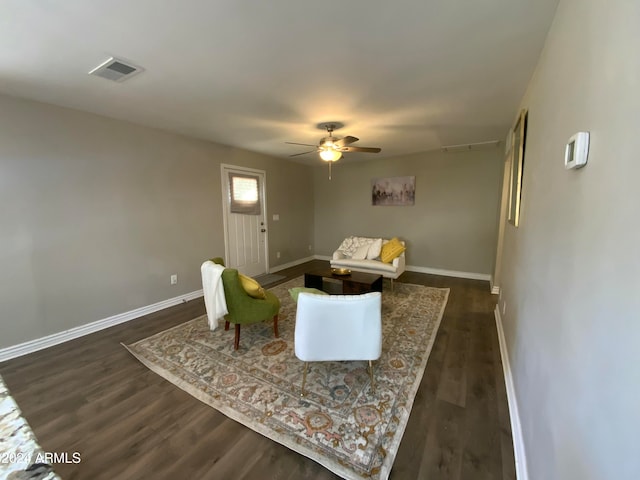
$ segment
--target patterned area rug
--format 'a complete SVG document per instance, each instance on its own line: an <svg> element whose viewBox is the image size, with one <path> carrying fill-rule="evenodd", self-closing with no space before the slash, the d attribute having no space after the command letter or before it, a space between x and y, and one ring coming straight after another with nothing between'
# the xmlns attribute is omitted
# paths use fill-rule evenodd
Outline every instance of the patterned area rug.
<svg viewBox="0 0 640 480"><path fill-rule="evenodd" d="M18 406L8 390L1 376L0 379L0 479L19 480L25 479L36 480L59 480L58 476L53 472L51 465L45 462L47 455L40 447L32 430L22 415Z"/></svg>
<svg viewBox="0 0 640 480"><path fill-rule="evenodd" d="M296 306L288 293L289 288L303 285L300 277L270 289L282 302L279 320L280 339L274 338L271 322L242 327L239 351L233 351L233 329L209 331L205 316L195 319L128 346L129 351L149 368L192 395L249 428L314 460L345 479L388 479L447 301L449 290L399 283L395 283L395 293L383 293L383 350L381 359L374 363L375 393L370 388L366 362L320 362L310 363L305 398L300 398L303 364L295 357L293 345Z"/></svg>

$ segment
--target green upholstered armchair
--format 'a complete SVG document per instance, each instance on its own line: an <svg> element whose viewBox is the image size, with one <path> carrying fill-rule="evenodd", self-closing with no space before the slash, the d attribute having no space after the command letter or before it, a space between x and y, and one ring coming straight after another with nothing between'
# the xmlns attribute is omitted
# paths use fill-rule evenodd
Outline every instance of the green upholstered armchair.
<svg viewBox="0 0 640 480"><path fill-rule="evenodd" d="M234 350L239 349L240 331L241 325L255 323L273 319L273 324L274 334L277 339L278 335L278 316L280 305L279 299L271 292L265 291L266 299L260 299L252 297L246 292L241 283L237 269L225 268L222 274L222 279L227 307L228 313L225 317L225 330L229 330L229 323L235 323L235 333ZM210 260L215 263L224 266L223 258L217 257Z"/></svg>

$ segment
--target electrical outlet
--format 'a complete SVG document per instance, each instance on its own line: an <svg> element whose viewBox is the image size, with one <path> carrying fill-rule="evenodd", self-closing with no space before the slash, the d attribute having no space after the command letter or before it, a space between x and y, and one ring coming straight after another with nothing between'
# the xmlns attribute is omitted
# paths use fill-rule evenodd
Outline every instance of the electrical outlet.
<svg viewBox="0 0 640 480"><path fill-rule="evenodd" d="M176 285L178 282L178 275L176 274L172 274L170 278L170 284L172 285Z"/></svg>
<svg viewBox="0 0 640 480"><path fill-rule="evenodd" d="M281 252L276 252L276 258L278 258L279 259L281 254L279 253Z"/></svg>
<svg viewBox="0 0 640 480"><path fill-rule="evenodd" d="M312 245L308 245L308 250L311 251L312 251Z"/></svg>
<svg viewBox="0 0 640 480"><path fill-rule="evenodd" d="M506 301L504 301L502 305L502 314L505 315L506 311Z"/></svg>

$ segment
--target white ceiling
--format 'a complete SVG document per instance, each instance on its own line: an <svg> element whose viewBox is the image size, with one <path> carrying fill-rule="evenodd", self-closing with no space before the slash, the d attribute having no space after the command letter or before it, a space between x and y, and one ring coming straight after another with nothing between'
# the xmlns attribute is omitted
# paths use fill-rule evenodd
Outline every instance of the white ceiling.
<svg viewBox="0 0 640 480"><path fill-rule="evenodd" d="M446 145L502 140L511 124L542 47L559 0L327 0L323 1L293 0L1 0L0 5L0 92L156 127L280 157L305 151L305 147L286 145L285 141L316 144L324 133L315 127L319 122L338 121L346 124L335 136L353 135L361 139L354 146L381 146L380 158L431 150ZM121 57L145 68L145 72L119 84L86 73L111 56ZM350 160L375 158L371 154L349 153ZM294 158L315 165L316 153Z"/></svg>

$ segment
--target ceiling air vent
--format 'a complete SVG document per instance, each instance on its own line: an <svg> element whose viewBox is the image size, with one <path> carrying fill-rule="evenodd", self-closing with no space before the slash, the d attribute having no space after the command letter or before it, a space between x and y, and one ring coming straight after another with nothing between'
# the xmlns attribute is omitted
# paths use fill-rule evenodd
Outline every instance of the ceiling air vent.
<svg viewBox="0 0 640 480"><path fill-rule="evenodd" d="M132 64L123 60L111 57L110 58L90 71L89 74L97 76L117 82L121 82L130 78L143 71L143 68Z"/></svg>

